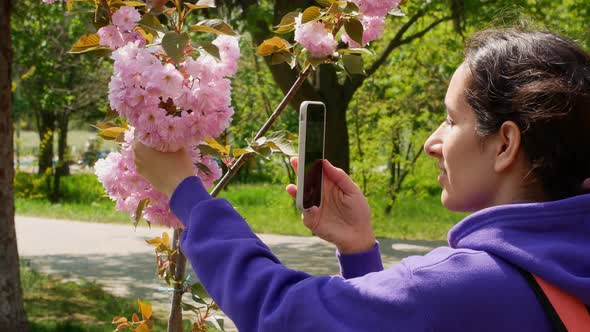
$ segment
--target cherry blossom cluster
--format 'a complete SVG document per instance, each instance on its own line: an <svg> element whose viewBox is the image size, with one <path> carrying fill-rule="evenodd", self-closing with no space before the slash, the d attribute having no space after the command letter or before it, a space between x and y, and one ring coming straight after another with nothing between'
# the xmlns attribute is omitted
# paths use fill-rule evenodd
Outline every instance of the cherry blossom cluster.
<svg viewBox="0 0 590 332"><path fill-rule="evenodd" d="M354 48L366 46L368 43L377 39L383 34L384 30L386 15L398 6L401 0L352 0L359 8L361 13L360 20L364 28L363 35L362 45L360 45L349 37L345 32L342 36L342 41ZM302 24L302 15L296 18L295 41L299 42L302 46L310 52L313 57L319 58L328 56L334 53L337 46L337 42L331 32L322 21L314 21Z"/></svg>
<svg viewBox="0 0 590 332"><path fill-rule="evenodd" d="M379 38L384 33L385 19L390 12L399 6L401 0L352 0L359 8L362 15L361 16L360 20L363 26L363 31L362 46L353 40L345 33L342 36L342 41L346 42L351 47L355 48L360 47L364 47L369 43Z"/></svg>
<svg viewBox="0 0 590 332"><path fill-rule="evenodd" d="M97 33L100 39L100 45L106 46L114 50L123 46L130 42L138 41L141 47L145 46L145 40L139 32L133 31L137 23L141 18L140 13L132 7L126 6L121 8L112 15L112 20L113 24L100 28Z"/></svg>
<svg viewBox="0 0 590 332"><path fill-rule="evenodd" d="M182 227L181 223L171 211L168 204L168 198L162 193L157 191L136 171L132 146L134 138L134 128L132 127L125 134L125 142L119 152L110 152L105 159L99 159L94 166L96 175L105 188L109 197L115 201L117 210L128 212L134 219L139 203L147 198L150 202L142 212L142 217L152 223L175 228ZM221 176L221 170L217 163L210 156L201 156L197 149L189 149L193 163L201 163L209 169L208 173L198 170L195 166L195 174L200 177L204 185L208 187Z"/></svg>
<svg viewBox="0 0 590 332"><path fill-rule="evenodd" d="M109 100L111 108L128 122L131 129L125 133L125 141L120 152L114 152L95 163L95 172L110 198L116 201L116 209L129 213L134 219L139 203L149 198L149 204L142 212L142 217L151 223L181 228L181 224L171 211L168 204L168 197L157 191L137 173L133 160L132 141L137 140L160 151L176 151L183 148L190 152L194 165L201 164L198 169L195 165L194 174L200 177L206 187L212 186L214 181L221 177L221 170L216 161L208 156L201 156L196 146L205 139L219 136L229 126L233 112L231 105L231 83L229 78L236 73L240 51L237 37L219 35L212 43L219 49L219 59L205 53L193 58L194 54L185 47L185 53L190 53L176 66L160 46L160 36L150 45L146 45L146 40L136 31L136 24L142 17L134 7L122 7L112 15L112 24L98 30L100 44L113 49L114 71L109 84Z"/></svg>
<svg viewBox="0 0 590 332"><path fill-rule="evenodd" d="M109 99L111 108L115 110L136 128L136 137L146 145L161 151L176 151L184 147L197 144L206 138L217 137L228 127L233 113L231 106L231 83L228 78L235 74L240 53L237 39L229 36L219 36L213 42L220 50L221 62L209 55L202 55L195 59L189 57L177 66L162 61L161 57L163 53L153 49L141 47L139 41L131 42L113 52L114 66L114 73L109 84Z"/></svg>

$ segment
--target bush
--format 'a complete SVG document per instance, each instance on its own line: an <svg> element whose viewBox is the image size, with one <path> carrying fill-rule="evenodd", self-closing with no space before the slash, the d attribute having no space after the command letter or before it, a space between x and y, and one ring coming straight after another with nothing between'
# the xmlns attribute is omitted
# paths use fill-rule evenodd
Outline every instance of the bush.
<svg viewBox="0 0 590 332"><path fill-rule="evenodd" d="M14 180L14 192L15 198L32 199L43 199L47 197L49 191L47 183L48 178L44 175L40 175L22 172L16 172Z"/></svg>
<svg viewBox="0 0 590 332"><path fill-rule="evenodd" d="M72 203L89 204L99 201L110 200L106 196L103 187L98 181L96 175L92 174L76 174L62 177L60 184L61 188L60 193L62 202ZM51 176L47 175L40 175L21 172L17 172L14 181L14 190L16 198L27 199L46 199L49 197L50 189Z"/></svg>

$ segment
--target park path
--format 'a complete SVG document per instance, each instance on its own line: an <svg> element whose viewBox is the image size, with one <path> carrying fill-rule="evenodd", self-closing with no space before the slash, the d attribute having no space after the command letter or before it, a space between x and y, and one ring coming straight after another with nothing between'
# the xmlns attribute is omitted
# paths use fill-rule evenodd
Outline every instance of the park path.
<svg viewBox="0 0 590 332"><path fill-rule="evenodd" d="M156 227L139 227L135 229L130 225L95 223L16 216L16 227L19 255L30 263L33 268L39 271L56 275L68 279L83 279L95 281L114 294L127 297L144 299L153 303L155 312L167 313L170 294L157 290L165 284L159 281L155 272L155 257L153 248L144 241L160 235L167 229ZM333 246L316 237L307 237L260 234L258 235L287 267L316 275L332 275L340 273ZM384 267L389 266L410 255L422 255L438 246L447 245L441 241L409 241L380 239ZM189 265L188 270L194 280L194 274ZM236 328L229 322L229 332Z"/></svg>

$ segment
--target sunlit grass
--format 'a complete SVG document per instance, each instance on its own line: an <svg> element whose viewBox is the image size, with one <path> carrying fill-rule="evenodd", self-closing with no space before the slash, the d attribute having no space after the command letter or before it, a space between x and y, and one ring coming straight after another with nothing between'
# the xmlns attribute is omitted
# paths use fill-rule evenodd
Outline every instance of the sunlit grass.
<svg viewBox="0 0 590 332"><path fill-rule="evenodd" d="M438 197L427 196L423 198L400 197L389 216L383 212L388 201L384 196L374 195L369 198L373 214L373 226L378 237L404 239L444 240L449 229L456 223L463 218L464 214L452 213L442 207ZM133 224L128 214L115 211L114 203L104 196L103 188L92 173L65 177L63 182L64 198L59 204L52 204L45 199L16 198L16 213L22 215L97 222ZM311 235L310 231L302 225L300 214L297 210L291 197L286 193L284 184L245 184L233 183L219 196L227 199L246 220L255 232L294 235Z"/></svg>
<svg viewBox="0 0 590 332"><path fill-rule="evenodd" d="M78 282L66 281L48 276L32 270L25 261L21 261L21 282L24 294L25 310L27 314L31 332L112 332L115 327L111 322L115 316L125 316L129 318L134 312L138 312L138 307L136 299L128 299L115 296L105 291L96 283L85 281ZM165 331L165 323L168 319L161 313L154 313L153 320L155 324L154 331Z"/></svg>

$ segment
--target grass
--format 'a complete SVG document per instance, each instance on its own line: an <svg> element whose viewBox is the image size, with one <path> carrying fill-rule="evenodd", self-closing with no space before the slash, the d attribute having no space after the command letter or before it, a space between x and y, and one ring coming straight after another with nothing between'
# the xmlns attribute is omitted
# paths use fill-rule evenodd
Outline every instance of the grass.
<svg viewBox="0 0 590 332"><path fill-rule="evenodd" d="M93 174L82 174L65 177L62 185L64 198L60 204L52 204L37 193L43 188L43 182L30 175L16 175L20 184L16 185L16 213L22 215L96 222L119 223L132 224L128 215L115 210L114 203L104 196L102 187ZM428 197L416 200L412 197L401 197L390 215L385 215L383 211L387 202L385 198L376 195L369 198L373 213L373 226L378 237L404 239L444 240L449 229L458 221L463 218L464 214L452 213L441 207L438 197ZM229 200L256 232L292 235L310 235L310 231L302 225L299 212L295 207L293 201L285 192L283 184L231 184L228 189L222 192L221 196Z"/></svg>
<svg viewBox="0 0 590 332"><path fill-rule="evenodd" d="M115 316L125 316L129 319L133 313L138 311L137 300L121 298L108 293L95 283L84 281L80 282L66 281L48 276L37 272L31 269L26 262L21 260L21 279L24 295L25 309L27 313L30 326L32 332L100 332L113 331L115 327L111 322ZM155 312L154 317L154 331L165 331L165 320Z"/></svg>
<svg viewBox="0 0 590 332"><path fill-rule="evenodd" d="M55 219L62 219L94 222L115 223L123 223L132 224L131 218L126 214L115 210L115 204L111 201L99 201L91 203L75 203L69 202L53 204L46 200L40 199L28 200L30 199L17 198L15 201L16 212L18 215L43 217Z"/></svg>
<svg viewBox="0 0 590 332"><path fill-rule="evenodd" d="M372 219L374 230L378 237L385 238L433 240L446 240L448 230L456 223L463 218L465 214L451 212L443 208L438 197L429 197L419 200L409 197L400 198L390 215L385 215L383 211L387 201L382 197L370 197L369 201L373 212ZM286 193L283 185L267 184L234 184L220 196L229 200L236 209L248 222L255 232L294 235L310 235L310 231L301 224L300 213L295 207L293 201Z"/></svg>

